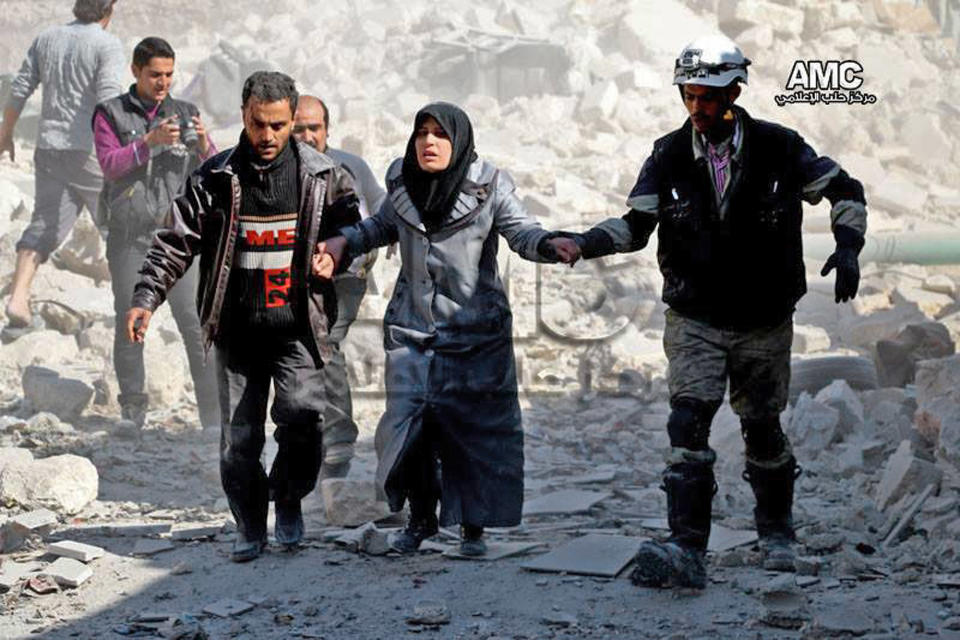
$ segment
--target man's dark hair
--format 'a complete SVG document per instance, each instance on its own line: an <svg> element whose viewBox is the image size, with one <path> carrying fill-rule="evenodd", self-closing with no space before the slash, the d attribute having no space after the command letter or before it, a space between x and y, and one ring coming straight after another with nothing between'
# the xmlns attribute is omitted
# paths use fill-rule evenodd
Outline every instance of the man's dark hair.
<svg viewBox="0 0 960 640"><path fill-rule="evenodd" d="M175 59L175 53L171 45L164 39L157 37L147 37L138 43L134 49L133 56L133 65L141 68L149 64L151 58L164 58Z"/></svg>
<svg viewBox="0 0 960 640"><path fill-rule="evenodd" d="M98 22L108 16L112 11L116 0L76 0L73 10L74 15L79 22L88 23Z"/></svg>
<svg viewBox="0 0 960 640"><path fill-rule="evenodd" d="M257 71L250 75L245 82L242 93L242 106L246 107L251 97L261 102L276 102L288 99L292 114L296 112L299 94L297 90L295 81L289 76L281 72L269 71Z"/></svg>

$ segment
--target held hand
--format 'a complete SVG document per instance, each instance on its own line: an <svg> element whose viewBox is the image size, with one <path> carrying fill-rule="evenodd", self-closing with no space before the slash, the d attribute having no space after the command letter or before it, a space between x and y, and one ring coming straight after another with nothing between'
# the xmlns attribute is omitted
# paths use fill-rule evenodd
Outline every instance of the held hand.
<svg viewBox="0 0 960 640"><path fill-rule="evenodd" d="M568 237L555 237L547 241L553 248L556 253L559 260L564 263L572 266L581 258L581 250L576 241Z"/></svg>
<svg viewBox="0 0 960 640"><path fill-rule="evenodd" d="M312 260L313 269L312 270L315 277L328 280L332 278L338 266L342 260L346 245L346 239L342 236L336 236L318 244Z"/></svg>
<svg viewBox="0 0 960 640"><path fill-rule="evenodd" d="M133 343L143 343L145 335L149 325L152 316L152 312L146 309L138 307L133 307L126 313L126 324L128 340Z"/></svg>
<svg viewBox="0 0 960 640"><path fill-rule="evenodd" d="M0 158L1 160L4 152L8 153L11 161L15 161L15 146L12 132L0 132Z"/></svg>
<svg viewBox="0 0 960 640"><path fill-rule="evenodd" d="M827 276L832 270L836 268L835 293L835 303L845 302L855 298L859 287L860 273L857 252L850 248L838 247L836 251L830 256L821 271L821 276Z"/></svg>
<svg viewBox="0 0 960 640"><path fill-rule="evenodd" d="M150 131L143 139L149 147L164 146L168 146L176 144L180 138L180 128L176 116L171 116L161 121L158 126Z"/></svg>
<svg viewBox="0 0 960 640"><path fill-rule="evenodd" d="M197 148L198 155L202 158L206 157L210 149L210 142L204 124L199 116L193 116L192 119L198 137Z"/></svg>

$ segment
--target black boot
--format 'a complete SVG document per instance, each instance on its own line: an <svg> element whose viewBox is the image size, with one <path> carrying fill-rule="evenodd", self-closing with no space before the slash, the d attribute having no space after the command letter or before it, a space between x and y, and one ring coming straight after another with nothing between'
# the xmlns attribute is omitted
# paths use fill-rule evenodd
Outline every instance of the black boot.
<svg viewBox="0 0 960 640"><path fill-rule="evenodd" d="M277 542L289 550L296 548L304 537L304 521L302 515L300 500L276 500L275 505L275 535Z"/></svg>
<svg viewBox="0 0 960 640"><path fill-rule="evenodd" d="M791 544L796 541L792 517L792 509L795 479L799 476L800 470L794 457L790 456L782 465L772 468L761 466L748 461L743 476L750 484L757 502L754 512L761 549L764 555L763 564L764 569L780 571L795 571L796 556Z"/></svg>
<svg viewBox="0 0 960 640"><path fill-rule="evenodd" d="M402 553L412 553L418 550L423 541L437 534L439 530L439 525L436 513L437 500L410 500L410 516L404 529L391 537L390 545L393 550Z"/></svg>
<svg viewBox="0 0 960 640"><path fill-rule="evenodd" d="M484 527L467 524L461 525L461 533L460 554L467 556L482 556L486 554L487 550L487 546L483 538Z"/></svg>
<svg viewBox="0 0 960 640"><path fill-rule="evenodd" d="M663 475L663 487L668 497L668 521L672 534L666 542L654 541L643 543L635 558L636 566L631 575L631 580L637 585L655 587L675 586L702 589L706 586L705 556L710 529L712 498L716 489L712 464L704 462L684 462L669 466Z"/></svg>

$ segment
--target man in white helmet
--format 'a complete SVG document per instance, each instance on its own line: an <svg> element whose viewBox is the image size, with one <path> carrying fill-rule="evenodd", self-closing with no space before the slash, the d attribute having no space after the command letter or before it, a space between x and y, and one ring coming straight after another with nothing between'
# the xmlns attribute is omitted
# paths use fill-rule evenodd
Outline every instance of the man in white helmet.
<svg viewBox="0 0 960 640"><path fill-rule="evenodd" d="M801 239L802 200L815 204L826 196L832 204L832 227L837 245L821 274L836 270L835 298L838 303L855 297L859 283L858 254L864 243L866 212L863 188L831 159L817 155L796 131L752 118L735 103L746 80L749 61L732 41L720 35L698 39L685 47L675 64L675 81L690 117L682 127L657 140L626 203L630 209L624 216L607 220L574 238L577 245L559 251L568 261L642 249L658 224L658 260L664 279L663 299L667 304L664 344L669 363L670 415L667 426L672 447L662 481L668 498L669 540L645 543L636 558L633 582L648 586L705 587L704 557L709 536L712 498L716 490L713 466L717 454L708 445L710 422L722 403L729 378L731 405L740 418L746 446L746 477L756 496L755 517L766 569L794 570L792 510L794 480L800 471L778 418L788 401L793 310L806 289Z"/></svg>

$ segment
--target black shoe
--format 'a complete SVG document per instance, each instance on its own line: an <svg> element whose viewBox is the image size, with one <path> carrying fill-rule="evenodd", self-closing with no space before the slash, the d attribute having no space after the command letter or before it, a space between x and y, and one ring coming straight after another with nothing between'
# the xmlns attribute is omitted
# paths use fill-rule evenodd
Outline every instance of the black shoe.
<svg viewBox="0 0 960 640"><path fill-rule="evenodd" d="M437 534L439 529L436 516L428 516L424 518L415 518L411 517L404 529L390 538L390 545L392 549L400 553L412 553L418 550L423 541Z"/></svg>
<svg viewBox="0 0 960 640"><path fill-rule="evenodd" d="M796 554L792 546L792 540L786 537L773 535L760 539L760 547L762 555L762 567L766 570L784 572L796 572Z"/></svg>
<svg viewBox="0 0 960 640"><path fill-rule="evenodd" d="M659 588L671 586L699 589L704 589L706 585L706 571L703 554L697 550L688 548L671 541L664 542L650 541L642 544L634 559L636 565L630 577L634 585Z"/></svg>
<svg viewBox="0 0 960 640"><path fill-rule="evenodd" d="M238 563L250 562L260 556L266 545L266 540L261 538L250 541L242 534L239 531L234 542L230 557L231 561Z"/></svg>
<svg viewBox="0 0 960 640"><path fill-rule="evenodd" d="M295 501L275 501L275 536L278 543L288 548L295 548L301 541L304 535L304 523L301 510L301 503L299 499Z"/></svg>
<svg viewBox="0 0 960 640"><path fill-rule="evenodd" d="M460 553L465 556L470 556L472 557L485 555L487 551L487 546L483 538L483 527L465 524L461 526L461 534Z"/></svg>

